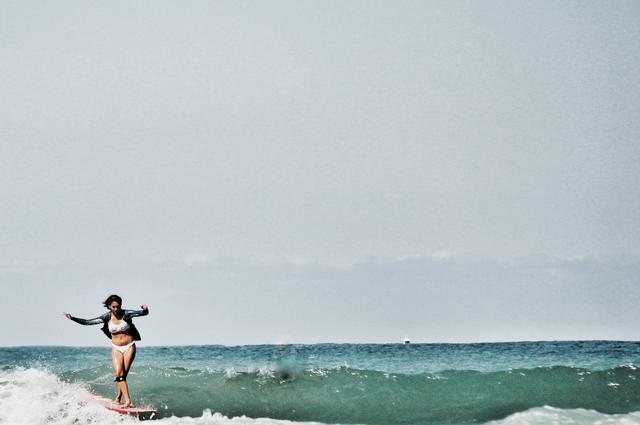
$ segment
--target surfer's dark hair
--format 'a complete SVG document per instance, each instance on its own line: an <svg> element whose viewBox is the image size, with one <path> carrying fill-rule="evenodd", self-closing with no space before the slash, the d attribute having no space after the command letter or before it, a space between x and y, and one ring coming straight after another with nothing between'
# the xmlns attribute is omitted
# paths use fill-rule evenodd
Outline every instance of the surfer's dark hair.
<svg viewBox="0 0 640 425"><path fill-rule="evenodd" d="M113 294L114 295L110 295L103 303L106 308L109 308L110 304L114 301L117 301L122 307L122 299L120 296Z"/></svg>

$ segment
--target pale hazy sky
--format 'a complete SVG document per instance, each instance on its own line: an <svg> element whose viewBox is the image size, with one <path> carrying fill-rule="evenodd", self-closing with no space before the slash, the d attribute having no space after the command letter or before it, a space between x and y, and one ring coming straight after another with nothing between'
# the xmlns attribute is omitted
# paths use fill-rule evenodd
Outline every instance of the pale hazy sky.
<svg viewBox="0 0 640 425"><path fill-rule="evenodd" d="M139 325L148 344L340 341L396 341L407 335L421 341L606 338L637 339L635 306L640 297L640 3L634 1L591 2L259 1L151 1L72 2L2 1L0 27L0 286L16 300L5 307L10 315L39 309L44 313L26 321L24 331L0 335L0 344L101 344L101 334L57 320L64 309L83 317L101 313L99 302L111 292L122 293L126 304L149 302L153 313ZM41 333L43 314L57 331ZM177 318L172 304L193 313Z"/></svg>

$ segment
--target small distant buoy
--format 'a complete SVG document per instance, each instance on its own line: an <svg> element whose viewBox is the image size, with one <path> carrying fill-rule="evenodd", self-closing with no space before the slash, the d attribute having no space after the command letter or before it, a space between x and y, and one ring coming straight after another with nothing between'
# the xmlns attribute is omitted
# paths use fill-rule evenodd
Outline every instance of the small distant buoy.
<svg viewBox="0 0 640 425"><path fill-rule="evenodd" d="M404 338L403 342L405 343L403 344L410 344L411 342L412 341L408 338Z"/></svg>

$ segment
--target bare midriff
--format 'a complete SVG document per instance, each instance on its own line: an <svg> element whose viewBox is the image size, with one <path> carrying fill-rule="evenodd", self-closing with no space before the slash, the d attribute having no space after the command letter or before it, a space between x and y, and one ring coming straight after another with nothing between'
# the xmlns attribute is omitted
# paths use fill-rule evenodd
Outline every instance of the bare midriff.
<svg viewBox="0 0 640 425"><path fill-rule="evenodd" d="M123 346L133 342L133 336L130 335L125 331L126 332L112 333L112 343L115 345L119 346Z"/></svg>

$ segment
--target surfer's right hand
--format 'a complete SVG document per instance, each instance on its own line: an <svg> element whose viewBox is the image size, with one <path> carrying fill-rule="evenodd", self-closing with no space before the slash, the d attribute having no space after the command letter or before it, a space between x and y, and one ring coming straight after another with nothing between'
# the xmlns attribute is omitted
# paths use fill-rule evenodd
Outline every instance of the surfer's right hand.
<svg viewBox="0 0 640 425"><path fill-rule="evenodd" d="M64 312L63 315L69 319L71 319L72 315L69 313Z"/></svg>

